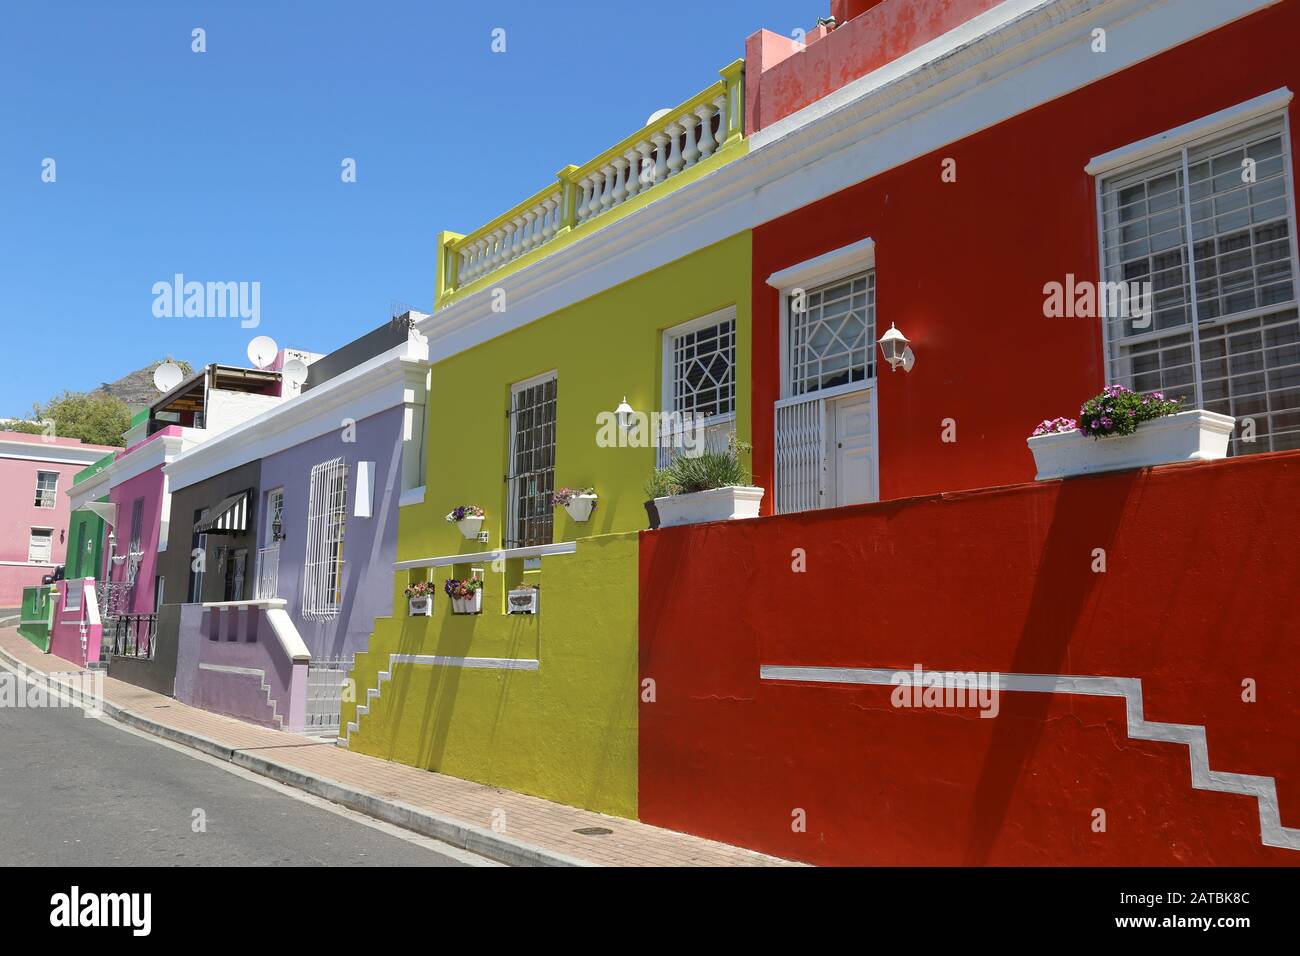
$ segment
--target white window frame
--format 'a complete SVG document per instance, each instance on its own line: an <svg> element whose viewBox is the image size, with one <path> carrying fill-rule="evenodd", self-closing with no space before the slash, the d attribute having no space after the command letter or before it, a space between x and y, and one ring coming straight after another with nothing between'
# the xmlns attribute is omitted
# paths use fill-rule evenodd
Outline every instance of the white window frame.
<svg viewBox="0 0 1300 956"><path fill-rule="evenodd" d="M54 527L32 526L29 531L28 563L36 565L53 565L53 551ZM44 560L39 560L33 556L32 545L37 532L48 532L49 547Z"/></svg>
<svg viewBox="0 0 1300 956"><path fill-rule="evenodd" d="M193 601L187 603L202 603L203 586L206 573L206 565L208 545L208 534L200 533L192 539L193 543L188 564L189 568L189 574L187 578L187 598L192 597ZM200 511L196 524L206 521L210 514L210 509L205 508ZM199 568L196 572L193 566L195 560L200 560ZM194 550L201 552L202 558L196 558Z"/></svg>
<svg viewBox="0 0 1300 956"><path fill-rule="evenodd" d="M128 545L128 553L132 555L142 553L145 498L141 496L133 499L129 541Z"/></svg>
<svg viewBox="0 0 1300 956"><path fill-rule="evenodd" d="M344 547L348 506L348 466L341 456L314 465L310 475L308 516L305 549L302 613L306 619L320 621L336 619L341 610L344 588Z"/></svg>
<svg viewBox="0 0 1300 956"><path fill-rule="evenodd" d="M60 473L56 471L42 470L36 472L36 486L34 500L35 506L43 510L51 510L56 508ZM53 476L53 485L48 490L49 494L48 501L42 492L42 480L43 476Z"/></svg>
<svg viewBox="0 0 1300 956"><path fill-rule="evenodd" d="M1108 282L1106 262L1104 188L1107 181L1156 163L1178 159L1180 186L1185 195L1189 188L1189 152L1219 139L1229 139L1271 122L1280 122L1283 168L1288 189L1287 218L1291 258L1292 304L1280 303L1206 320L1208 324L1218 325L1271 315L1291 308L1300 311L1300 243L1297 236L1296 202L1297 196L1291 142L1289 107L1292 96L1290 89L1282 88L1159 134L1094 157L1085 167L1085 172L1094 177L1095 216L1099 279ZM1126 336L1122 342L1114 343L1104 296L1098 296L1101 315L1104 373L1108 382L1117 381L1111 345L1137 344L1179 334L1188 334L1192 351L1194 405L1204 404L1204 388L1194 249L1196 241L1189 224L1190 201L1181 202L1184 253L1193 252L1185 265L1188 278L1188 324L1178 329L1156 330L1141 336Z"/></svg>
<svg viewBox="0 0 1300 956"><path fill-rule="evenodd" d="M515 406L516 397L519 393L553 380L556 382L555 412L554 426L556 431L552 466L552 484L554 484L554 472L558 454L558 370L553 369L511 385L508 413L508 437L509 449L508 460L509 476L519 475L516 457L516 438L517 418ZM507 523L502 535L504 547L521 546L521 541L514 537L518 532L520 496L517 492L517 478L509 477L507 481ZM552 538L554 537L554 522L552 517Z"/></svg>
<svg viewBox="0 0 1300 956"><path fill-rule="evenodd" d="M263 547L270 547L279 543L273 532L275 518L278 513L281 518L281 524L283 529L284 486L280 486L267 492L266 501L266 512L263 533Z"/></svg>
<svg viewBox="0 0 1300 956"><path fill-rule="evenodd" d="M732 305L665 330L662 336L662 362L660 408L663 414L676 413L676 387L675 348L677 339L685 335L731 321L733 328L733 357L731 374L733 391L731 412L706 416L706 428L713 434L729 425L725 430L728 435L734 435L740 396L738 371L740 367L737 309ZM666 465L674 449L658 436L658 463L661 468ZM718 450L716 440L708 443L711 450Z"/></svg>
<svg viewBox="0 0 1300 956"><path fill-rule="evenodd" d="M812 289L840 282L862 273L876 273L875 242L869 237L771 274L765 283L777 291L779 299L779 398L774 404L773 427L773 484L779 486L780 418L782 408L806 402L816 404L811 412L817 421L820 444L820 465L816 487L817 508L834 507L828 500L829 440L828 412L832 401L855 393L870 392L871 500L880 500L879 428L877 376L880 361L874 354L877 344L873 337L879 326L879 315L872 316L876 323L866 347L874 352L871 357L872 374L862 380L794 395L790 363L790 319L789 300L795 289ZM774 513L788 513L810 509L802 507L784 507L779 487L773 489Z"/></svg>

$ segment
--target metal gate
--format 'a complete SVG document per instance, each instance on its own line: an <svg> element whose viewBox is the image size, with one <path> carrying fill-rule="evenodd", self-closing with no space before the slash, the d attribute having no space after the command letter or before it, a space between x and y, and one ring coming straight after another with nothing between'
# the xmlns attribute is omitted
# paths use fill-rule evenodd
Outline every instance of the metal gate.
<svg viewBox="0 0 1300 956"><path fill-rule="evenodd" d="M340 727L340 710L344 692L348 685L348 675L353 666L353 659L311 660L308 667L305 732L312 735L337 737Z"/></svg>
<svg viewBox="0 0 1300 956"><path fill-rule="evenodd" d="M775 513L782 514L822 508L825 479L825 402L819 397L800 396L775 402L775 497Z"/></svg>

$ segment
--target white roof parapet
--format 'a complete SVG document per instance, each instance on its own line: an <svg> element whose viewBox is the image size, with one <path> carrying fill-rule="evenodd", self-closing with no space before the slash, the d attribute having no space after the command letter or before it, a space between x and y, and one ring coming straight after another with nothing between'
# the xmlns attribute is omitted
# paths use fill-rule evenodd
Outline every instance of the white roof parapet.
<svg viewBox="0 0 1300 956"><path fill-rule="evenodd" d="M411 366L427 367L428 347L422 336L411 336L407 341L344 372L299 395L208 440L179 457L165 468L173 492L251 461L264 458L340 428L340 415L359 421L405 403L406 376Z"/></svg>

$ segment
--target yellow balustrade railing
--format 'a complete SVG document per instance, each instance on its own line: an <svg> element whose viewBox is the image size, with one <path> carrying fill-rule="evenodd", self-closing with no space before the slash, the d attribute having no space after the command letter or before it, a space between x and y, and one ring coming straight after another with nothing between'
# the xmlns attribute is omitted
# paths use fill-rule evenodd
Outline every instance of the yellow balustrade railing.
<svg viewBox="0 0 1300 956"><path fill-rule="evenodd" d="M674 108L653 117L651 122L582 166L567 166L558 173L555 181L469 234L440 233L438 240L436 307L525 265L592 230L617 219L741 154L744 144L744 61L739 59L720 71L720 80Z"/></svg>

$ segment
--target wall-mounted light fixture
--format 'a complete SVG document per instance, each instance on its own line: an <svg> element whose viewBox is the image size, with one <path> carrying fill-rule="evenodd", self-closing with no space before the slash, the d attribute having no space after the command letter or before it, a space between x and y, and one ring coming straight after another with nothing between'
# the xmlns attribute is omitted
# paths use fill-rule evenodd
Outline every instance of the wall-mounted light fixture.
<svg viewBox="0 0 1300 956"><path fill-rule="evenodd" d="M882 356L891 367L891 371L896 371L900 366L906 371L910 371L914 365L915 359L914 354L909 347L909 341L891 322L891 327L882 335L878 341Z"/></svg>
<svg viewBox="0 0 1300 956"><path fill-rule="evenodd" d="M622 401L615 410L615 414L618 425L623 431L629 430L635 422L635 412L628 402L625 395Z"/></svg>

